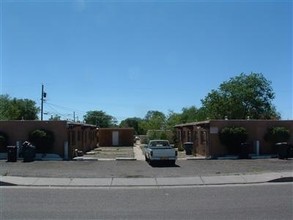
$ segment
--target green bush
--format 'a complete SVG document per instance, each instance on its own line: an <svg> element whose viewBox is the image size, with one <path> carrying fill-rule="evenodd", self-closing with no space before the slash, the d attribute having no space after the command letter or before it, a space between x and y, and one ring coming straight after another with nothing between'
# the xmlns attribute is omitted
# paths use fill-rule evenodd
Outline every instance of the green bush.
<svg viewBox="0 0 293 220"><path fill-rule="evenodd" d="M281 142L287 142L290 138L290 131L284 127L271 127L273 128L268 128L268 129L264 137L264 140L273 144Z"/></svg>
<svg viewBox="0 0 293 220"><path fill-rule="evenodd" d="M171 143L175 142L173 140L173 132L170 130L148 130L147 135L148 139L151 140L159 139L164 140L169 140L170 144Z"/></svg>
<svg viewBox="0 0 293 220"><path fill-rule="evenodd" d="M178 151L182 152L183 150L184 152L184 146L183 148L182 144L178 144Z"/></svg>
<svg viewBox="0 0 293 220"><path fill-rule="evenodd" d="M2 132L0 132L0 147L6 147L8 143L8 135L7 137L6 133Z"/></svg>
<svg viewBox="0 0 293 220"><path fill-rule="evenodd" d="M39 129L32 131L29 135L29 141L36 147L37 151L41 152L42 153L47 153L52 147L55 139L54 136L53 132L43 129Z"/></svg>
<svg viewBox="0 0 293 220"><path fill-rule="evenodd" d="M219 133L220 142L227 147L229 153L233 154L237 154L241 151L240 150L241 143L245 143L246 142L248 138L248 134L247 130L243 127L239 127L234 126L230 127L224 127Z"/></svg>

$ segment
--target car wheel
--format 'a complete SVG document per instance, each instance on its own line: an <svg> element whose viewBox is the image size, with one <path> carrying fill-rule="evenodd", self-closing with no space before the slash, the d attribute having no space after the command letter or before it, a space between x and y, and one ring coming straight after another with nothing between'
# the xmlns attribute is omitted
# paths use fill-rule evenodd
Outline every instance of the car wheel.
<svg viewBox="0 0 293 220"><path fill-rule="evenodd" d="M173 160L169 161L169 162L171 166L175 166L176 162L175 160Z"/></svg>

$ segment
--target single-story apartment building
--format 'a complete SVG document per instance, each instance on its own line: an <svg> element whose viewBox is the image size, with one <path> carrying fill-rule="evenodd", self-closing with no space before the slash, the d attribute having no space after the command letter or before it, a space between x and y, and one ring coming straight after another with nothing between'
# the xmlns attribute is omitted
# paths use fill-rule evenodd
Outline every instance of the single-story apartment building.
<svg viewBox="0 0 293 220"><path fill-rule="evenodd" d="M75 156L74 154L75 150L86 152L95 148L97 145L96 126L91 125L87 124L64 121L40 121L18 120L13 121L0 121L0 132L5 133L8 137L8 145L19 146L25 141L27 141L30 133L35 130L39 129L43 129L51 131L54 135L54 141L53 145L47 153L54 154L58 154L61 158L66 159L71 159ZM6 146L0 146L0 153L6 152Z"/></svg>
<svg viewBox="0 0 293 220"><path fill-rule="evenodd" d="M100 147L105 146L133 146L134 140L134 129L132 128L97 128L97 132L98 144Z"/></svg>
<svg viewBox="0 0 293 220"><path fill-rule="evenodd" d="M224 156L228 154L228 150L225 146L221 144L219 137L219 133L221 129L225 127L230 126L244 127L248 132L248 138L249 154L261 155L268 154L272 154L274 151L271 143L265 142L264 137L268 129L274 127L284 127L290 131L290 138L289 143L293 145L293 120L207 120L209 121L204 121L182 124L176 125L175 127L177 136L177 140L179 144L183 146L187 142L193 142L193 154L209 157L215 157Z"/></svg>

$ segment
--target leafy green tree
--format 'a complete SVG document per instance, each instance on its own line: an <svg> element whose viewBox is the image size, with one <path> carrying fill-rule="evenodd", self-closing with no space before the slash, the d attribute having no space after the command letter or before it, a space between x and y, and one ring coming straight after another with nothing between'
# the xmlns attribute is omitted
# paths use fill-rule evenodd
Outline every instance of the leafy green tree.
<svg viewBox="0 0 293 220"><path fill-rule="evenodd" d="M199 108L199 109L194 106L190 106L192 107L186 107L182 108L182 112L180 113L176 113L172 111L170 111L167 117L166 125L168 129L172 130L173 129L175 125L193 122L206 120L207 119L205 109L201 108Z"/></svg>
<svg viewBox="0 0 293 220"><path fill-rule="evenodd" d="M152 111L148 111L143 121L139 124L144 131L152 130L156 130L165 129L166 127L166 118L165 114L159 111L155 111L151 110Z"/></svg>
<svg viewBox="0 0 293 220"><path fill-rule="evenodd" d="M0 95L0 120L34 120L38 119L39 108L37 107L35 102L31 100L27 99L19 99L15 98L11 99L8 95Z"/></svg>
<svg viewBox="0 0 293 220"><path fill-rule="evenodd" d="M198 118L199 114L199 109L198 109L194 106L190 106L192 107L185 107L182 109L181 118L181 123L186 123L198 121L199 117Z"/></svg>
<svg viewBox="0 0 293 220"><path fill-rule="evenodd" d="M128 118L120 122L120 123L119 127L124 128L130 128L130 127L134 128L135 132L135 134L143 134L143 130L140 128L139 123L143 120L140 118L134 117L132 118Z"/></svg>
<svg viewBox="0 0 293 220"><path fill-rule="evenodd" d="M52 115L49 119L49 121L60 121L61 120L61 116L60 116L56 114L54 116Z"/></svg>
<svg viewBox="0 0 293 220"><path fill-rule="evenodd" d="M167 117L166 125L167 129L172 130L174 129L174 126L182 123L181 116L181 114L180 113L176 113L172 111L169 111L169 113Z"/></svg>
<svg viewBox="0 0 293 220"><path fill-rule="evenodd" d="M98 127L103 128L116 127L117 121L113 116L109 115L102 111L88 111L84 117L84 121L88 124L96 125Z"/></svg>
<svg viewBox="0 0 293 220"><path fill-rule="evenodd" d="M222 119L226 117L230 119L246 119L248 116L252 119L276 119L280 118L280 114L277 112L275 106L271 103L275 96L271 84L263 75L259 73L254 73L248 74L241 73L240 75L230 79L229 81L226 81L221 84L218 90L213 90L202 100L202 104L207 116L212 119Z"/></svg>

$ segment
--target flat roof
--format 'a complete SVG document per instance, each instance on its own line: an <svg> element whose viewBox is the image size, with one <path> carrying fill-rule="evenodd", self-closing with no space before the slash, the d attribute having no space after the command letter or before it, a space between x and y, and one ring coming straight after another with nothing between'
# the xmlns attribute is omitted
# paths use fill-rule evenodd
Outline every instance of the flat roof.
<svg viewBox="0 0 293 220"><path fill-rule="evenodd" d="M195 126L203 124L208 124L212 122L219 122L223 121L240 122L246 121L247 122L256 122L265 121L263 122L271 121L288 122L292 122L293 124L293 120L275 120L271 119L267 120L263 119L230 119L224 120L226 119L221 119L219 120L212 120L200 121L187 123L175 125L174 127L182 127Z"/></svg>

